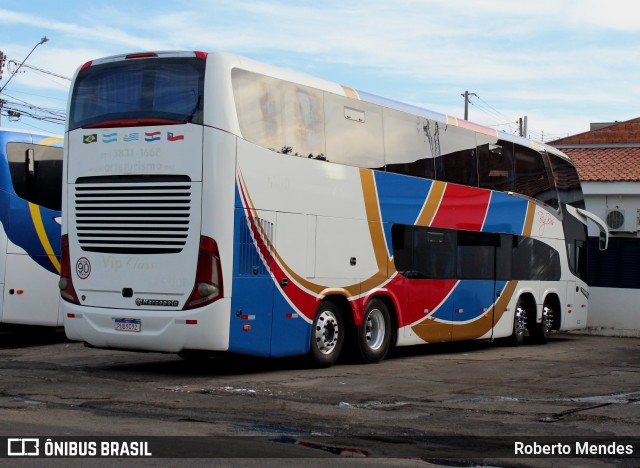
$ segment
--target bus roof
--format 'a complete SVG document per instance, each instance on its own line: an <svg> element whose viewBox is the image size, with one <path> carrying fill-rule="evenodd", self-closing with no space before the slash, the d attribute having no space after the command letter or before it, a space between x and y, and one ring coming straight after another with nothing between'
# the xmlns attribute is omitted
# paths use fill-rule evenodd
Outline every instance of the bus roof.
<svg viewBox="0 0 640 468"><path fill-rule="evenodd" d="M168 51L155 51L153 52L143 52L115 55L94 60L83 65L79 70L88 66L101 64L123 60L156 57L160 58L183 57L187 56L205 58L210 61L214 61L222 68L228 70L238 68L325 91L385 107L450 125L458 126L466 129L537 150L543 150L569 160L569 157L557 149L546 144L459 118L451 116L414 105L379 96L304 73L282 68L242 56L224 52Z"/></svg>

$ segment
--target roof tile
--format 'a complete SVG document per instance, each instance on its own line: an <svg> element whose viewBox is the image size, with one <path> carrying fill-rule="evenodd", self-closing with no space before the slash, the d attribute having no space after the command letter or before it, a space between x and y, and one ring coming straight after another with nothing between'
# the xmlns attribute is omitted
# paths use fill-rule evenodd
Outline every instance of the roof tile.
<svg viewBox="0 0 640 468"><path fill-rule="evenodd" d="M607 182L620 181L640 181L640 145L636 147L612 147L590 148L561 148L561 150L573 160L582 181L603 181Z"/></svg>

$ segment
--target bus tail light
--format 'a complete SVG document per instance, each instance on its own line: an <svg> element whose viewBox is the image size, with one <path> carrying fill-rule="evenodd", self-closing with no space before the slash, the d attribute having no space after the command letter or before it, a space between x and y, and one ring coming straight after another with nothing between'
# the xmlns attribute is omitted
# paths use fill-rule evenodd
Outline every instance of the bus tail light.
<svg viewBox="0 0 640 468"><path fill-rule="evenodd" d="M75 291L72 281L69 250L69 242L68 235L66 234L61 237L61 276L59 282L59 286L62 298L67 301L76 304L80 304L80 302Z"/></svg>
<svg viewBox="0 0 640 468"><path fill-rule="evenodd" d="M203 306L211 303L222 297L223 293L222 275L220 257L217 243L212 239L201 235L200 241L195 282L193 290L186 304L183 309L190 309Z"/></svg>

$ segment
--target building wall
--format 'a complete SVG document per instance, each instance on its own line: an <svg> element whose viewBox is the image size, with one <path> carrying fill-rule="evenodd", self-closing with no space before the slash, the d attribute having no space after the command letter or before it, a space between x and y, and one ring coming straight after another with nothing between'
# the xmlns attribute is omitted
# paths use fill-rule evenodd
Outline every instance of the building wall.
<svg viewBox="0 0 640 468"><path fill-rule="evenodd" d="M586 208L605 221L609 209L625 209L625 231L612 231L610 239L610 248L604 252L597 251L598 230L593 226L589 225L590 247L589 273L590 295L589 317L587 323L587 332L595 334L622 336L640 336L640 236L639 232L640 182L583 182L582 186L585 194Z"/></svg>

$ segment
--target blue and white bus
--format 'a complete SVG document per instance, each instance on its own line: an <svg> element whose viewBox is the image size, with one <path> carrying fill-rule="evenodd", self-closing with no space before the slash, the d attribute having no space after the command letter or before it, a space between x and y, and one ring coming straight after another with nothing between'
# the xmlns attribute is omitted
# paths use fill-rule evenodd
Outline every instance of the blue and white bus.
<svg viewBox="0 0 640 468"><path fill-rule="evenodd" d="M381 361L390 347L457 340L507 338L520 345L526 337L545 344L552 331L585 328L589 293L586 281L587 217L577 172L568 157L552 147L424 109L388 100L320 79L222 53L184 52L151 52L108 57L85 63L74 75L66 131L63 215L61 303L67 337L98 347L179 353L184 356L216 351L275 357L308 354L320 366L334 363L345 344L358 351L365 363Z"/></svg>
<svg viewBox="0 0 640 468"><path fill-rule="evenodd" d="M3 128L0 132L0 289L3 298L0 304L0 323L35 325L54 327L62 326L62 318L58 308L59 296L58 283L60 271L60 249L63 140L60 136Z"/></svg>

